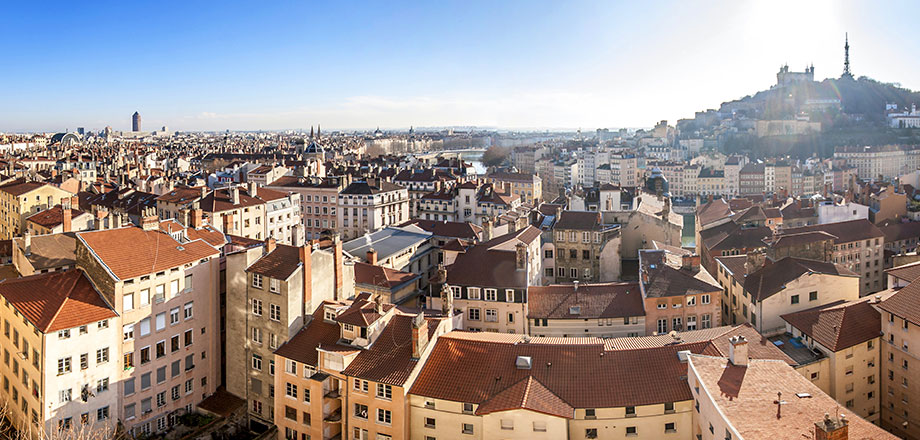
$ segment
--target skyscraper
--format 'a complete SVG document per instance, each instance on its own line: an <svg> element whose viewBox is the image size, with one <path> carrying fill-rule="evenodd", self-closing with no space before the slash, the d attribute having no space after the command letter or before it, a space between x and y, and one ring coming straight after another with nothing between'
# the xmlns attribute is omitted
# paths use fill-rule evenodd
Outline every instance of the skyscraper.
<svg viewBox="0 0 920 440"><path fill-rule="evenodd" d="M137 132L141 131L141 117L138 112L135 112L132 117L132 131Z"/></svg>

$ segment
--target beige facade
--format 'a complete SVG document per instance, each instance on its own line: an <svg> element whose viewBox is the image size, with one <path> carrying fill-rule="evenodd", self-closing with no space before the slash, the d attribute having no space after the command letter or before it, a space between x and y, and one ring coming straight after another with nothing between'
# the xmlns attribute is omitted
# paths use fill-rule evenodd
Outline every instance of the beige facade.
<svg viewBox="0 0 920 440"><path fill-rule="evenodd" d="M37 212L49 209L70 199L74 194L48 184L26 183L18 184L14 183L0 187L0 238L5 239L10 239L23 233L26 228L26 219Z"/></svg>
<svg viewBox="0 0 920 440"><path fill-rule="evenodd" d="M881 324L882 331L881 356L879 367L880 398L881 402L879 419L882 427L901 437L915 439L920 437L920 418L917 409L917 403L920 399L920 359L917 355L915 347L920 347L920 325L900 314L885 310L883 305Z"/></svg>

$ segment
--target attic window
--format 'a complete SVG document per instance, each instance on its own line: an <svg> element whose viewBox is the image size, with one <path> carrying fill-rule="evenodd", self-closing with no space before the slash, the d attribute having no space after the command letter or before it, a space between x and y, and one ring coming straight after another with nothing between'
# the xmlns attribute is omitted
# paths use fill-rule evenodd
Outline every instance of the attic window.
<svg viewBox="0 0 920 440"><path fill-rule="evenodd" d="M528 369L528 370L532 368L532 358L529 356L518 356L516 359L516 365L517 369Z"/></svg>
<svg viewBox="0 0 920 440"><path fill-rule="evenodd" d="M581 312L580 306L571 306L569 309L569 313L573 315L580 315L580 310Z"/></svg>

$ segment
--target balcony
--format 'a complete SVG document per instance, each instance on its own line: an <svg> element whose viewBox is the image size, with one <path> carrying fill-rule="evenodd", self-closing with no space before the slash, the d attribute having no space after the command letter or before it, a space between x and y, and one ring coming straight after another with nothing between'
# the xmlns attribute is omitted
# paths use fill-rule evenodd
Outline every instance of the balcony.
<svg viewBox="0 0 920 440"><path fill-rule="evenodd" d="M341 412L341 408L337 408L337 409L333 411L324 417L324 422L333 423L337 423L341 421L342 417Z"/></svg>

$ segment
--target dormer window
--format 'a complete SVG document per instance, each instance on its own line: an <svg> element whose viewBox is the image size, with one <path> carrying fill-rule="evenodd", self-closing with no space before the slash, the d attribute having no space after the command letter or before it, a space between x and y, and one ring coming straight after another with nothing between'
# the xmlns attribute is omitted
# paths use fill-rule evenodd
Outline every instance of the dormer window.
<svg viewBox="0 0 920 440"><path fill-rule="evenodd" d="M336 317L336 314L334 310L330 310L328 309L324 311L324 320L334 322Z"/></svg>

